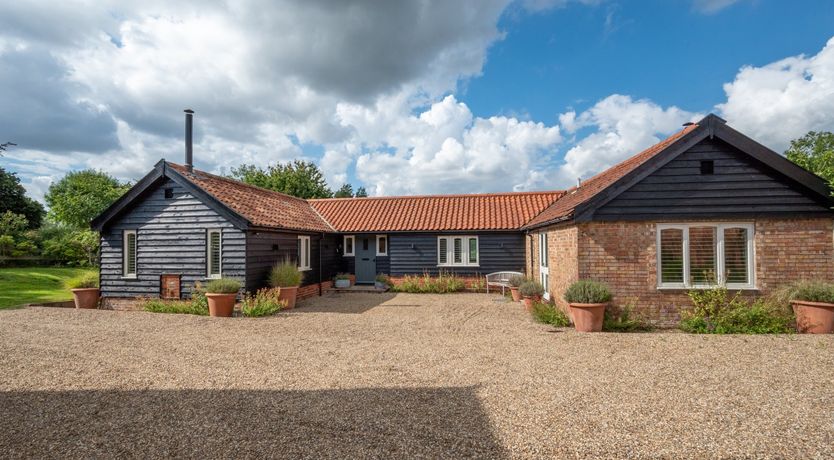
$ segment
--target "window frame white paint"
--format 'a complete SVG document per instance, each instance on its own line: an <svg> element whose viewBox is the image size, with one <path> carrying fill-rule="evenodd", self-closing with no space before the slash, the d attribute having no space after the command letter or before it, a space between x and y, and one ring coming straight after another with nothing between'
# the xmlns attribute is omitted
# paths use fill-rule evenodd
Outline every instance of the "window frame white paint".
<svg viewBox="0 0 834 460"><path fill-rule="evenodd" d="M138 233L136 229L123 230L123 240L122 251L123 255L122 276L123 279L138 279ZM134 239L133 257L134 259L134 273L128 273L128 235L133 235Z"/></svg>
<svg viewBox="0 0 834 460"><path fill-rule="evenodd" d="M549 236L548 232L541 232L539 235L539 281L544 289L543 299L550 300L549 285L549 255L548 240Z"/></svg>
<svg viewBox="0 0 834 460"><path fill-rule="evenodd" d="M719 286L732 290L756 290L755 224L750 222L692 222L688 223L656 223L656 277L657 289L661 290L668 289L707 289ZM690 262L689 229L693 227L712 227L716 229L716 246L715 251L717 280L715 284L691 284ZM747 231L747 261L748 283L726 283L724 244L725 229L742 228ZM663 283L661 275L662 271L661 260L661 232L666 229L675 229L682 230L683 260L683 283Z"/></svg>
<svg viewBox="0 0 834 460"><path fill-rule="evenodd" d="M310 236L306 235L298 235L299 246L298 259L298 269L301 271L308 271L312 269L311 264L311 240ZM302 262L306 261L306 265Z"/></svg>
<svg viewBox="0 0 834 460"><path fill-rule="evenodd" d="M389 248L388 243L389 243L388 236L386 235L376 235L376 256L388 256L388 252ZM384 240L385 242L385 251L381 252L379 248L380 248L380 240Z"/></svg>
<svg viewBox="0 0 834 460"><path fill-rule="evenodd" d="M207 253L206 262L206 279L218 279L222 278L222 261L223 239L223 233L221 228L212 228L206 230L206 255ZM211 243L211 237L213 233L219 234L218 245L218 256L219 260L217 261L218 269L218 273L214 274L211 273L212 258Z"/></svg>
<svg viewBox="0 0 834 460"><path fill-rule="evenodd" d="M343 235L343 256L348 257L355 257L355 250L356 246L355 235ZM351 250L349 253L347 250L348 247L347 242L349 239L351 242Z"/></svg>
<svg viewBox="0 0 834 460"><path fill-rule="evenodd" d="M437 258L437 267L480 267L480 244L478 235L444 235L437 237L437 248L436 252ZM461 239L461 249L462 255L460 263L454 263L454 243L455 239ZM476 248L477 260L474 264L469 261L469 240L473 238L476 242ZM441 247L440 240L446 240L446 263L441 263Z"/></svg>

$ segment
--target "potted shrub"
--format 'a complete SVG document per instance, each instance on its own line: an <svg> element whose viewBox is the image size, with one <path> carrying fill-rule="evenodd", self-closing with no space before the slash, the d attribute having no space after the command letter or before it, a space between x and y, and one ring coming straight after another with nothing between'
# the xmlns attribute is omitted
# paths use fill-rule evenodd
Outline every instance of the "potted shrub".
<svg viewBox="0 0 834 460"><path fill-rule="evenodd" d="M375 285L376 289L380 289L383 290L388 289L391 284L390 278L385 274L378 274L375 279Z"/></svg>
<svg viewBox="0 0 834 460"><path fill-rule="evenodd" d="M602 331L605 309L612 296L610 291L607 285L596 281L586 280L580 280L569 286L564 295L564 299L568 302L571 312L576 330L580 332L597 332Z"/></svg>
<svg viewBox="0 0 834 460"><path fill-rule="evenodd" d="M521 295L518 289L525 280L525 278L521 275L514 275L509 278L508 282L512 297L513 301L517 302L521 300Z"/></svg>
<svg viewBox="0 0 834 460"><path fill-rule="evenodd" d="M534 302L539 301L544 293L544 287L537 281L528 279L521 283L519 287L519 292L523 299L525 306L525 308L531 312Z"/></svg>
<svg viewBox="0 0 834 460"><path fill-rule="evenodd" d="M296 265L290 261L286 261L274 266L270 274L270 282L273 287L280 288L279 299L286 302L286 308L290 309L295 307L298 287L301 285L303 275Z"/></svg>
<svg viewBox="0 0 834 460"><path fill-rule="evenodd" d="M209 315L215 317L232 317L237 294L241 287L241 283L235 279L227 278L221 278L219 279L214 279L208 282L205 287L206 292L205 295L208 303Z"/></svg>
<svg viewBox="0 0 834 460"><path fill-rule="evenodd" d="M796 316L797 330L802 333L825 334L834 332L834 284L821 281L803 281L792 287L790 297L792 306Z"/></svg>
<svg viewBox="0 0 834 460"><path fill-rule="evenodd" d="M100 296L99 281L99 277L98 273L93 272L89 272L70 279L66 281L66 287L71 290L74 299L75 307L81 309L93 309L97 308Z"/></svg>
<svg viewBox="0 0 834 460"><path fill-rule="evenodd" d="M350 287L351 283L350 276L345 273L338 273L334 278L334 284L336 288L341 289L345 289Z"/></svg>

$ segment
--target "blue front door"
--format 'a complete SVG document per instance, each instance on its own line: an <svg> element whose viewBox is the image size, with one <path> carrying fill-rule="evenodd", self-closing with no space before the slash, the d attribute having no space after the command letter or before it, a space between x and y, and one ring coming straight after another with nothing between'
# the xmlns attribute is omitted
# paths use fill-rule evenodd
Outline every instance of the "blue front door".
<svg viewBox="0 0 834 460"><path fill-rule="evenodd" d="M374 283L376 274L376 256L374 236L367 236L357 235L356 240L355 262L356 266L355 269L356 283L369 284Z"/></svg>

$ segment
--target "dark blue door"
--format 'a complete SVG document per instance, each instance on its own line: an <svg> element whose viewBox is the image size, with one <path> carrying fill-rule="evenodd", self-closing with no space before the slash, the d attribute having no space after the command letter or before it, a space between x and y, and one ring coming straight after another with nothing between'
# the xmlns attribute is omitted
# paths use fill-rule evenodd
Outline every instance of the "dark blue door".
<svg viewBox="0 0 834 460"><path fill-rule="evenodd" d="M356 283L369 284L374 283L376 274L376 256L374 236L362 236L360 235L356 237L356 250L355 254L356 270Z"/></svg>

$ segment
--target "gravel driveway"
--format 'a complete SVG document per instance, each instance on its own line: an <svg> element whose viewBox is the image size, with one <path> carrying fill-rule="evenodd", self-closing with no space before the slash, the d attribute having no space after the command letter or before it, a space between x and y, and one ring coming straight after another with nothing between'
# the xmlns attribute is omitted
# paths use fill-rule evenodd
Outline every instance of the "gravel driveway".
<svg viewBox="0 0 834 460"><path fill-rule="evenodd" d="M0 451L7 457L423 457L577 457L726 458L731 457L834 458L834 336L696 336L679 333L619 334L580 334L533 323L520 306L486 295L353 294L309 300L300 308L266 319L228 319L146 313L37 308L0 311Z"/></svg>

